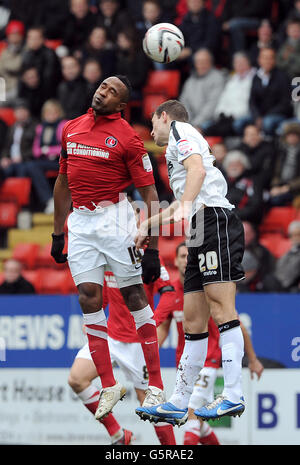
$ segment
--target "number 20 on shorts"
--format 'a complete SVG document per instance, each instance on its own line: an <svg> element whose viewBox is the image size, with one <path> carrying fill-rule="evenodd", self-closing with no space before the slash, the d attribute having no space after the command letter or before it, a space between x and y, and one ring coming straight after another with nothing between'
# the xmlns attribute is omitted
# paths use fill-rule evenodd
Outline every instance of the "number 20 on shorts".
<svg viewBox="0 0 300 465"><path fill-rule="evenodd" d="M207 270L214 270L218 268L218 259L217 255L215 251L208 251L205 255L202 253L198 255L200 272L203 272Z"/></svg>

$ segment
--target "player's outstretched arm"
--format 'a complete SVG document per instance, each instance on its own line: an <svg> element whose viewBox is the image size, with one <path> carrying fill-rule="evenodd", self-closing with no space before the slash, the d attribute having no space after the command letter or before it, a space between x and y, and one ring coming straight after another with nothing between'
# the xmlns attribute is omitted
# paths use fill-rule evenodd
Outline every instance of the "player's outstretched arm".
<svg viewBox="0 0 300 465"><path fill-rule="evenodd" d="M67 258L67 254L63 254L64 244L65 246L64 231L63 232L65 221L70 210L71 204L71 195L68 187L67 174L59 174L56 181L54 188L54 232L52 235L52 241L51 254L54 259L57 263L62 263L66 262Z"/></svg>
<svg viewBox="0 0 300 465"><path fill-rule="evenodd" d="M153 183L152 185L140 187L138 189L141 196L145 204L146 210L148 214L148 217L155 216L159 211L159 200L155 185ZM149 244L149 249L158 249L158 230L154 230L156 225L153 225L153 230L151 235L150 233Z"/></svg>
<svg viewBox="0 0 300 465"><path fill-rule="evenodd" d="M172 318L170 317L167 319L158 326L160 327L157 327L157 334L159 347L161 347L168 336L171 324Z"/></svg>
<svg viewBox="0 0 300 465"><path fill-rule="evenodd" d="M68 185L67 174L59 174L56 180L54 188L54 234L59 235L63 233L65 221L70 210L71 204L71 194Z"/></svg>
<svg viewBox="0 0 300 465"><path fill-rule="evenodd" d="M242 322L240 320L241 329L243 334L244 340L244 344L245 352L247 356L248 360L248 367L250 371L251 377L252 380L254 376L255 373L257 375L257 379L259 380L261 376L264 369L263 365L261 363L257 358L256 354L254 350L250 336Z"/></svg>
<svg viewBox="0 0 300 465"><path fill-rule="evenodd" d="M148 284L158 279L160 275L160 263L158 251L158 231L152 230L149 239L148 246L144 252L142 259L142 275L144 283ZM138 188L147 209L148 215L155 214L159 211L159 201L155 185L151 183L151 185L140 187Z"/></svg>

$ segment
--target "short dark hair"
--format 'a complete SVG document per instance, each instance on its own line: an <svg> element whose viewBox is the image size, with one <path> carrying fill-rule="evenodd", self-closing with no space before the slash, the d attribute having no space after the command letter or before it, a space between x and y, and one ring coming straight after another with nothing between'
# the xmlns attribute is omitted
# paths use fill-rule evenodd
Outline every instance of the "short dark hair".
<svg viewBox="0 0 300 465"><path fill-rule="evenodd" d="M177 121L186 122L188 122L189 118L188 112L183 104L177 100L169 100L165 102L164 102L158 106L154 113L159 119L161 116L162 112L166 112L170 117Z"/></svg>
<svg viewBox="0 0 300 465"><path fill-rule="evenodd" d="M115 75L114 77L118 78L125 86L126 87L126 91L124 93L124 102L127 103L130 99L132 91L132 87L130 82L127 76L125 75Z"/></svg>
<svg viewBox="0 0 300 465"><path fill-rule="evenodd" d="M27 31L27 32L35 30L33 31L40 31L41 34L44 38L45 36L45 27L42 25L32 25L34 26L29 27Z"/></svg>
<svg viewBox="0 0 300 465"><path fill-rule="evenodd" d="M184 246L187 247L185 241L183 241L177 245L176 250L176 256L177 258L180 248Z"/></svg>
<svg viewBox="0 0 300 465"><path fill-rule="evenodd" d="M300 25L300 18L292 16L292 18L291 16L289 20L288 18L287 25L287 26L291 24L296 24Z"/></svg>

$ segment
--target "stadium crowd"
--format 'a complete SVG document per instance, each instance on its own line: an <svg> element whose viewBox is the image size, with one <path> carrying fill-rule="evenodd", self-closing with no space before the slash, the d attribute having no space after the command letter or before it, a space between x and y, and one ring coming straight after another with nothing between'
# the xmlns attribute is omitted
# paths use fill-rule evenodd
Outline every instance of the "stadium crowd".
<svg viewBox="0 0 300 465"><path fill-rule="evenodd" d="M187 108L191 122L208 139L217 164L228 181L228 197L243 221L246 235L246 251L244 259L246 279L239 287L239 292L256 291L300 292L300 99L297 88L300 74L300 0L143 0L0 0L0 76L5 84L5 99L0 106L0 183L11 177L27 177L31 179L33 199L32 210L53 213L53 178L48 175L58 170L62 128L65 122L82 114L89 108L92 96L102 80L113 74L127 74L133 88L127 119L145 134L149 133L150 119L143 110L145 90L150 74L155 71L175 71L179 75L178 98ZM145 33L154 23L171 22L181 29L185 38L185 46L178 60L168 65L151 62L143 52L141 43ZM164 155L154 150L151 155L160 200L172 199L161 168ZM265 221L272 210L277 212L277 224L281 219L278 207L292 211L289 223L274 231L266 228ZM283 252L277 252L275 241L281 236L287 246ZM8 122L6 109L14 115Z"/></svg>

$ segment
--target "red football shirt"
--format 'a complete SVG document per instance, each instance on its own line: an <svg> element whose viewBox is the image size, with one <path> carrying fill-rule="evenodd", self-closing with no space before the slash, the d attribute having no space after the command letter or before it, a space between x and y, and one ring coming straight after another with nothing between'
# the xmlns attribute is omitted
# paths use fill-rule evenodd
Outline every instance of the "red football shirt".
<svg viewBox="0 0 300 465"><path fill-rule="evenodd" d="M155 315L156 324L159 325L168 318L174 318L177 324L178 336L178 342L176 350L176 366L177 368L184 348L185 342L183 326L183 307L184 291L183 286L179 279L172 283L176 294L175 305L173 309L169 312L162 308L156 310ZM219 368L221 364L221 351L219 345L219 331L217 326L214 322L212 318L210 318L208 324L208 330L209 334L208 343L208 350L205 365L210 367Z"/></svg>
<svg viewBox="0 0 300 465"><path fill-rule="evenodd" d="M137 188L154 184L154 180L151 163L148 155L141 139L129 124L122 118L120 113L104 116L100 116L95 120L91 107L87 113L66 123L63 129L62 140L62 151L60 159L60 174L67 174L69 187L71 192L74 208L84 206L92 210L101 202L110 202L115 203L120 200L119 196L132 182Z"/></svg>
<svg viewBox="0 0 300 465"><path fill-rule="evenodd" d="M131 343L136 342L141 342L136 332L136 328L134 318L125 304L124 300L120 291L117 286L117 283L115 277L112 272L105 272L104 278L105 277L103 289L103 307L105 308L108 303L109 305L109 314L107 326L109 336L114 339L123 342ZM174 305L176 295L170 283L168 274L163 264L161 266L161 276L153 283L144 286L149 303L152 309L154 310L153 299L155 294L164 288L168 291L162 293L156 310L157 312L161 307L163 312L165 307L168 313Z"/></svg>

